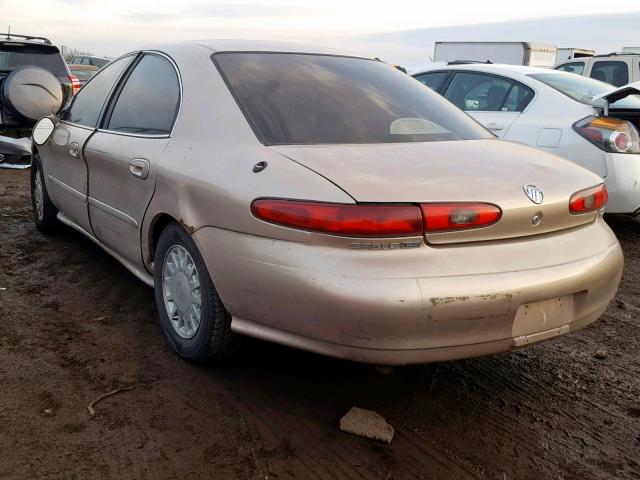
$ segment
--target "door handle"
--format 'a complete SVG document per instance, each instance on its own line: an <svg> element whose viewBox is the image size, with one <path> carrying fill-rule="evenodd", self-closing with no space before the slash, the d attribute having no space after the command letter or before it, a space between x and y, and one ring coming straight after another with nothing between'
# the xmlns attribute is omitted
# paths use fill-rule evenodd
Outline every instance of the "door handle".
<svg viewBox="0 0 640 480"><path fill-rule="evenodd" d="M486 126L487 129L492 130L499 131L504 129L504 127L505 126L494 123L490 123L486 124Z"/></svg>
<svg viewBox="0 0 640 480"><path fill-rule="evenodd" d="M129 170L132 175L137 178L142 179L146 179L148 176L150 168L150 164L148 160L144 159L132 159L129 164Z"/></svg>
<svg viewBox="0 0 640 480"><path fill-rule="evenodd" d="M74 142L70 144L69 145L69 153L72 157L77 158L79 158L80 154L79 153L80 151L79 144L75 142Z"/></svg>

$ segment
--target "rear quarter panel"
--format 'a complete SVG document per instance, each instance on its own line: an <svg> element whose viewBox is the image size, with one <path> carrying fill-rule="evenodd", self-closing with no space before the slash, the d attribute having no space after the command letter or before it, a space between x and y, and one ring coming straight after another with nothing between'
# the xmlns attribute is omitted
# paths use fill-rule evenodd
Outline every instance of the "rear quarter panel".
<svg viewBox="0 0 640 480"><path fill-rule="evenodd" d="M352 203L352 198L330 182L308 169L263 146L257 139L210 58L212 52L208 49L197 50L181 49L166 52L173 57L180 71L184 88L181 109L170 141L159 163L156 175L156 191L145 216L142 231L143 260L150 270L153 260L153 229L158 218L166 214L180 223L190 233L207 226L270 237L302 242L308 241L308 233L279 227L257 220L250 212L251 201L260 197L282 197ZM260 173L252 173L253 166L260 161L267 161L268 167Z"/></svg>

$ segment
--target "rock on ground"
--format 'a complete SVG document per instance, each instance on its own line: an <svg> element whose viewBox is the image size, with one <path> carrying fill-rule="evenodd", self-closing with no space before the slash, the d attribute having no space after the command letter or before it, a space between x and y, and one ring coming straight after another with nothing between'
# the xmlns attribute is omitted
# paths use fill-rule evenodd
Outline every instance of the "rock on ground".
<svg viewBox="0 0 640 480"><path fill-rule="evenodd" d="M345 432L384 442L390 444L394 434L394 429L382 416L375 412L354 407L340 420L340 429Z"/></svg>

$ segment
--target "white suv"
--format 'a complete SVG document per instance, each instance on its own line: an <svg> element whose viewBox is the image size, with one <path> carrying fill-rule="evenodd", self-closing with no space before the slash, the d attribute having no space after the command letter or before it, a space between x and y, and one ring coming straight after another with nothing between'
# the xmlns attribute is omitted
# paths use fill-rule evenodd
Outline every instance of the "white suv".
<svg viewBox="0 0 640 480"><path fill-rule="evenodd" d="M601 55L590 57L576 58L560 63L552 68L589 77L611 84L618 87L640 80L640 54L624 53L613 53L606 55Z"/></svg>

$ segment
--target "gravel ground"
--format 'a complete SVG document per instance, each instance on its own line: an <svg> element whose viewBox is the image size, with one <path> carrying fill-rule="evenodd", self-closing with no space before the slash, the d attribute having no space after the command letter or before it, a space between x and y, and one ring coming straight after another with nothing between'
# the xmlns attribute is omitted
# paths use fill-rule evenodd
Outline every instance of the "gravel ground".
<svg viewBox="0 0 640 480"><path fill-rule="evenodd" d="M478 359L396 369L392 375L381 376L371 367L330 359L256 341L247 342L238 359L225 365L205 367L188 364L173 354L162 335L151 290L79 233L66 229L51 237L42 236L32 225L27 172L0 170L0 450L0 479L149 479L182 478L336 479L467 478L490 479L640 479L640 224L626 218L608 218L625 250L625 271L619 293L600 321L579 332L517 352ZM397 431L390 446L338 431L339 418L354 406L378 411ZM107 391L134 386L99 402L92 420L86 405Z"/></svg>

